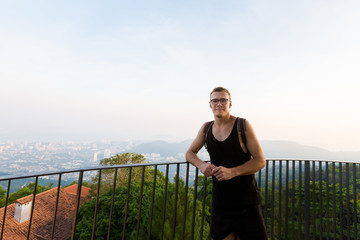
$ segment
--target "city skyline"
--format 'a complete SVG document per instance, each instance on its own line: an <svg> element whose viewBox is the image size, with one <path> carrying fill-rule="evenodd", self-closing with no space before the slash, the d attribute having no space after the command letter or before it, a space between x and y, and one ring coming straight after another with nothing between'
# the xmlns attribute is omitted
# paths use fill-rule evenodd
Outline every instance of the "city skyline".
<svg viewBox="0 0 360 240"><path fill-rule="evenodd" d="M181 141L194 138L203 123L213 118L209 105L209 94L214 87L223 86L231 91L233 104L231 114L249 119L260 140L284 140L334 151L360 151L360 98L358 91L360 84L360 32L357 25L360 20L360 3L356 1L304 1L296 3L285 1L194 1L172 2L160 1L127 1L29 2L25 1L3 2L0 11L0 112L0 142L11 141L93 141L152 140Z"/></svg>

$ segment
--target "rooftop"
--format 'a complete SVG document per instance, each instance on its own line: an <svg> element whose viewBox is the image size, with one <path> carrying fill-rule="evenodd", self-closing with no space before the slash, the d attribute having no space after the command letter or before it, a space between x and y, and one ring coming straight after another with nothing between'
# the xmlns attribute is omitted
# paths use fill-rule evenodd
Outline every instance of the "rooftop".
<svg viewBox="0 0 360 240"><path fill-rule="evenodd" d="M55 210L58 187L57 187L47 191L36 195L33 218L32 221L30 239L49 239L51 234ZM66 188L60 188L59 196L58 211L57 209L56 224L54 234L54 239L68 239L71 233L72 223L76 204L76 191L74 195L73 189L77 189L77 184L75 184ZM3 239L21 240L27 236L29 225L29 219L21 223L14 219L16 204L24 204L33 201L33 194L16 200L14 204L8 205L7 209ZM85 201L90 189L82 186L81 203ZM3 216L5 208L0 208L0 216ZM3 217L0 220L0 227L3 223Z"/></svg>

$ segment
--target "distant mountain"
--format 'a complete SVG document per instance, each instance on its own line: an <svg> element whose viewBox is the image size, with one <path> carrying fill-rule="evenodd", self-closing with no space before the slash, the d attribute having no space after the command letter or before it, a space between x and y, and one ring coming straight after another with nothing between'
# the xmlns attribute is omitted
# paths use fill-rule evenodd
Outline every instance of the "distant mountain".
<svg viewBox="0 0 360 240"><path fill-rule="evenodd" d="M261 141L261 145L264 153L267 158L288 158L311 159L331 160L348 161L356 161L360 162L360 151L354 152L334 151L330 151L320 148L311 146L307 146L299 144L294 142L286 141L272 141L266 140L268 141Z"/></svg>
<svg viewBox="0 0 360 240"><path fill-rule="evenodd" d="M186 141L178 142L154 141L145 143L133 147L129 150L132 152L143 154L148 153L159 153L161 156L166 157L175 156L180 153L185 153L189 147L192 142L192 140L184 140Z"/></svg>
<svg viewBox="0 0 360 240"><path fill-rule="evenodd" d="M354 152L350 152L338 151L334 152L330 151L320 148L311 146L307 146L299 144L295 142L285 141L276 141L264 140L266 141L261 141L261 145L266 158L284 158L307 159L335 160L344 161L360 161L360 151ZM135 146L128 150L129 151L143 154L148 153L157 153L164 157L175 156L180 153L185 153L191 144L192 139L180 142L153 141L145 143Z"/></svg>

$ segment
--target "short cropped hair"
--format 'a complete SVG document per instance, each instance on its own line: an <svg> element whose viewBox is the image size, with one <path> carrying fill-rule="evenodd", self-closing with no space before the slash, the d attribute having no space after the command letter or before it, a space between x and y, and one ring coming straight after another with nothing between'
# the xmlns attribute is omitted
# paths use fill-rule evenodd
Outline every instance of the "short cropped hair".
<svg viewBox="0 0 360 240"><path fill-rule="evenodd" d="M226 92L229 96L229 100L231 100L231 94L230 93L226 88L222 87L218 87L214 88L210 94L210 97L212 93L217 92L222 92L222 91Z"/></svg>

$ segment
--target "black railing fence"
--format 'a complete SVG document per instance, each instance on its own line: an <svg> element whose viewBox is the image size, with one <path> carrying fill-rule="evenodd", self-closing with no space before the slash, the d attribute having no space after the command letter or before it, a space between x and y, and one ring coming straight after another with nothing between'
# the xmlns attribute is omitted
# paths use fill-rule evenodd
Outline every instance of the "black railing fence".
<svg viewBox="0 0 360 240"><path fill-rule="evenodd" d="M30 232L35 232L33 214L36 209L37 189L39 185L39 179L45 178L56 179L57 185L56 203L50 217L52 225L47 232L41 233L49 239L57 239L54 233L58 227L61 184L65 176L75 174L78 185L74 210L70 219L72 226L67 239L210 239L210 222L212 185L211 178L206 178L195 168L187 162L120 165L9 178L0 179L0 183L7 186L2 202L3 210L0 239L6 239L4 233L7 228L14 227L7 224L10 191L12 183L21 179L33 178L34 188L32 195L32 205L25 238L32 239ZM360 199L360 180L356 180L360 173L360 163L332 161L281 159L269 159L265 167L255 175L261 192L263 213L266 223L269 239L359 239ZM84 185L92 188L86 201L81 201L81 192Z"/></svg>

